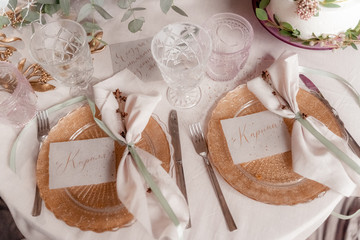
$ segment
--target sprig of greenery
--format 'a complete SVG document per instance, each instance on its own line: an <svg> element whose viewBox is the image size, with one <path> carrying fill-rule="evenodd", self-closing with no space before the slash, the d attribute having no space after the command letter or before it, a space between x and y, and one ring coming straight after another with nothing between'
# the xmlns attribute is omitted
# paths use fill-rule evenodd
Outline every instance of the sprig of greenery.
<svg viewBox="0 0 360 240"><path fill-rule="evenodd" d="M324 0L322 1L321 1L318 3L324 7L333 8L340 8L341 6L335 3L341 2L342 1L334 0Z"/></svg>
<svg viewBox="0 0 360 240"><path fill-rule="evenodd" d="M146 20L142 17L138 17L137 18L136 13L140 11L146 10L145 8L141 7L132 7L132 4L137 0L119 0L117 5L121 8L126 10L126 11L123 16L121 21L123 22L128 20L128 19L132 17L132 19L128 24L128 30L134 33L140 31L141 31L143 25L145 21ZM162 12L166 14L170 9L172 9L179 14L187 17L187 15L182 9L175 5L174 4L173 0L160 0L160 7L162 11Z"/></svg>
<svg viewBox="0 0 360 240"><path fill-rule="evenodd" d="M70 14L71 0L31 0L29 4L21 9L22 22L17 25L24 25L36 22L45 23L44 15L52 16L52 15L61 11L66 16ZM101 30L101 29L94 20L92 21L85 20L95 12L101 15L105 19L110 19L113 17L103 8L104 0L89 0L89 2L84 4L79 11L77 21L82 23L87 32L93 35L95 31ZM134 33L141 30L145 21L144 17L136 17L136 13L147 9L140 7L132 7L132 4L137 0L118 0L118 4L119 8L126 10L121 21L123 22L132 17L132 20L129 22L128 27L129 31ZM160 0L160 9L166 14L171 9L183 16L188 16L180 7L174 5L174 0ZM11 24L9 17L5 15L0 17L0 29ZM18 4L17 0L9 0L8 8L14 12Z"/></svg>
<svg viewBox="0 0 360 240"><path fill-rule="evenodd" d="M286 22L280 22L276 15L273 16L274 20L274 22L269 19L267 13L265 9L268 5L270 2L270 0L261 0L259 3L259 7L255 9L256 15L259 20L265 21L267 25L271 27L275 27L279 29L279 33L284 36L292 37L296 38L300 35L300 31L298 30L293 28L292 25Z"/></svg>

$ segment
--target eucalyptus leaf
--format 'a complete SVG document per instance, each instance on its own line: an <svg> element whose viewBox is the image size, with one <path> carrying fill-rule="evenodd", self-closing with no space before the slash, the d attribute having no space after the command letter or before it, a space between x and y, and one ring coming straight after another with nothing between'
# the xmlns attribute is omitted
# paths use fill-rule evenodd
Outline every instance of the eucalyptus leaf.
<svg viewBox="0 0 360 240"><path fill-rule="evenodd" d="M129 22L128 27L129 31L133 33L135 33L141 30L142 26L143 26L144 20L139 18L140 19L136 18L138 19L135 19Z"/></svg>
<svg viewBox="0 0 360 240"><path fill-rule="evenodd" d="M261 0L259 4L259 8L264 9L267 7L270 2L270 0Z"/></svg>
<svg viewBox="0 0 360 240"><path fill-rule="evenodd" d="M268 16L265 10L264 10L260 8L256 8L256 15L258 19L264 21L268 20Z"/></svg>
<svg viewBox="0 0 360 240"><path fill-rule="evenodd" d="M355 43L352 42L351 45L355 50L358 50L357 45L356 47Z"/></svg>
<svg viewBox="0 0 360 240"><path fill-rule="evenodd" d="M34 21L39 20L40 16L38 12L32 11L27 9L23 9L21 12L21 15L23 19L29 22L30 22Z"/></svg>
<svg viewBox="0 0 360 240"><path fill-rule="evenodd" d="M1 29L5 26L7 26L10 22L11 21L7 18L9 17L4 16L0 16L0 29Z"/></svg>
<svg viewBox="0 0 360 240"><path fill-rule="evenodd" d="M101 27L94 23L90 22L86 22L82 23L82 25L87 33L91 33L95 31L101 30Z"/></svg>
<svg viewBox="0 0 360 240"><path fill-rule="evenodd" d="M37 0L37 3L44 4L56 4L59 3L55 0Z"/></svg>
<svg viewBox="0 0 360 240"><path fill-rule="evenodd" d="M338 0L324 0L324 2L329 3L337 1Z"/></svg>
<svg viewBox="0 0 360 240"><path fill-rule="evenodd" d="M293 27L291 26L292 25L286 22L281 22L281 26L282 26L287 30L294 31Z"/></svg>
<svg viewBox="0 0 360 240"><path fill-rule="evenodd" d="M9 9L14 10L16 8L17 4L17 0L9 0L8 5L7 5Z"/></svg>
<svg viewBox="0 0 360 240"><path fill-rule="evenodd" d="M68 16L70 12L70 0L59 0L61 9L66 16Z"/></svg>
<svg viewBox="0 0 360 240"><path fill-rule="evenodd" d="M104 2L104 0L91 0L91 4L96 4L100 6L103 6Z"/></svg>
<svg viewBox="0 0 360 240"><path fill-rule="evenodd" d="M320 2L321 5L328 8L340 8L341 6L337 4L331 3L326 3Z"/></svg>
<svg viewBox="0 0 360 240"><path fill-rule="evenodd" d="M141 7L137 7L135 8L131 8L131 10L135 11L139 11L146 10L146 8Z"/></svg>
<svg viewBox="0 0 360 240"><path fill-rule="evenodd" d="M300 36L300 31L296 29L294 30L293 31L292 35L296 37Z"/></svg>
<svg viewBox="0 0 360 240"><path fill-rule="evenodd" d="M100 6L96 4L93 4L93 6L98 13L105 19L109 19L113 18L105 9Z"/></svg>
<svg viewBox="0 0 360 240"><path fill-rule="evenodd" d="M119 0L118 2L118 6L123 9L128 9L130 7L131 3L135 2L137 0Z"/></svg>
<svg viewBox="0 0 360 240"><path fill-rule="evenodd" d="M160 7L163 12L164 13L166 14L170 9L173 4L173 0L160 0Z"/></svg>
<svg viewBox="0 0 360 240"><path fill-rule="evenodd" d="M130 9L126 11L123 16L121 20L121 22L123 22L129 19L133 13L132 9Z"/></svg>
<svg viewBox="0 0 360 240"><path fill-rule="evenodd" d="M86 3L88 4L83 5L80 10L78 14L77 21L79 22L83 20L88 16L90 15L93 10L92 5L90 3Z"/></svg>
<svg viewBox="0 0 360 240"><path fill-rule="evenodd" d="M44 9L45 13L49 14L51 16L55 13L59 11L60 9L60 5L58 4L46 4L44 7Z"/></svg>
<svg viewBox="0 0 360 240"><path fill-rule="evenodd" d="M358 35L355 33L351 33L351 39L356 40L358 39Z"/></svg>
<svg viewBox="0 0 360 240"><path fill-rule="evenodd" d="M280 34L284 36L288 36L291 37L292 35L292 33L288 31L282 29L282 30L279 31Z"/></svg>
<svg viewBox="0 0 360 240"><path fill-rule="evenodd" d="M180 8L178 6L172 5L171 8L177 13L183 16L188 17L188 15L184 12L186 11L184 11Z"/></svg>
<svg viewBox="0 0 360 240"><path fill-rule="evenodd" d="M360 19L357 25L354 29L356 32L360 32Z"/></svg>

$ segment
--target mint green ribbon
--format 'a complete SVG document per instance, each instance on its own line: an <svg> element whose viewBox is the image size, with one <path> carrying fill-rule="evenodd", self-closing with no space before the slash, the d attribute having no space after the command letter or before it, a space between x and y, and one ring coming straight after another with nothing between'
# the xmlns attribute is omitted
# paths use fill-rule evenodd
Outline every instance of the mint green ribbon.
<svg viewBox="0 0 360 240"><path fill-rule="evenodd" d="M355 217L360 214L360 209L358 210L354 213L350 215L345 215L337 213L333 211L331 214L333 216L343 220L348 220L354 217Z"/></svg>
<svg viewBox="0 0 360 240"><path fill-rule="evenodd" d="M135 146L131 143L126 143L122 140L116 137L109 129L104 122L103 122L95 116L96 110L95 103L88 99L88 102L93 115L93 117L98 126L110 137L122 145L127 145L128 149L136 164L139 171L159 202L161 206L175 226L176 226L178 235L181 240L182 236L182 232L179 220L173 210L157 185L154 181L151 175L148 171L143 162L141 158L138 154Z"/></svg>
<svg viewBox="0 0 360 240"><path fill-rule="evenodd" d="M307 120L302 118L298 112L296 115L296 119L309 131L324 145L336 156L342 161L350 167L356 172L360 175L360 169L359 165L336 146L328 140L311 125ZM354 94L355 100L360 107L360 95L354 87L347 81L343 78L336 74L321 70L307 67L299 66L299 72L306 74L313 74L322 76L332 78L338 81L348 87L350 91ZM352 218L360 214L360 209L351 215L345 215L334 212L330 214L340 219L347 220Z"/></svg>

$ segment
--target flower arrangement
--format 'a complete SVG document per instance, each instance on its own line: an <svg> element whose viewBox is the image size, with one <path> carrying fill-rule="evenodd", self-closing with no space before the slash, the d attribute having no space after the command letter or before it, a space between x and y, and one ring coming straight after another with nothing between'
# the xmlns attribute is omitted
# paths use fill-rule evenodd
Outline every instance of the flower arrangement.
<svg viewBox="0 0 360 240"><path fill-rule="evenodd" d="M30 24L34 22L45 23L46 21L44 17L46 15L52 16L54 14L58 13L67 16L70 14L71 0L25 0L20 3L16 0L1 0L0 9L0 29L9 25L16 27ZM104 0L89 0L81 6L77 16L77 21L80 22L87 32L93 36L97 32L101 30L101 27L94 21L88 21L87 19L95 12L100 15L105 19L110 19L113 17L103 8ZM117 6L125 11L121 20L123 22L128 21L128 28L130 32L135 33L141 30L145 21L144 17L137 17L136 14L147 9L140 7L133 7L136 0L117 0ZM163 13L167 13L171 9L184 17L188 15L179 7L174 4L174 0L160 0L160 7Z"/></svg>
<svg viewBox="0 0 360 240"><path fill-rule="evenodd" d="M289 37L291 41L300 43L306 46L313 46L317 45L321 47L332 48L332 49L345 48L349 46L357 50L356 44L360 44L360 20L355 28L346 30L345 32L338 34L323 34L319 36L313 34L311 38L305 39L300 38L301 34L299 30L294 28L290 23L281 21L276 15L273 15L273 19L269 18L266 8L271 0L259 0L256 7L255 12L258 19L265 22L266 26L278 29L280 35L284 36ZM336 3L339 3L345 0L293 0L297 3L297 8L296 12L301 19L306 20L310 19L312 17L316 17L320 14L319 11L319 5L330 8L337 8L342 7Z"/></svg>

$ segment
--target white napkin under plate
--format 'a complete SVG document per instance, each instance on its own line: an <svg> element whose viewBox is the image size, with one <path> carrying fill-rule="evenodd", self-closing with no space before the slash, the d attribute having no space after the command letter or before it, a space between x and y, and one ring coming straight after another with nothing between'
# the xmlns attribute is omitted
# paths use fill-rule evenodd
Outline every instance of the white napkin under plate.
<svg viewBox="0 0 360 240"><path fill-rule="evenodd" d="M94 86L94 94L95 102L101 113L102 120L116 137L123 140L125 143L134 144L140 140L142 132L146 126L154 109L161 99L160 93L146 91L146 84L138 79L133 73L126 69L99 83ZM158 239L178 239L178 230L162 208L159 202L153 193L147 193L148 186L140 172L137 169L136 164L126 149L117 171L117 192L119 199L152 236ZM189 219L189 210L185 199L175 182L161 166L161 161L154 156L138 148L137 149L138 153L152 177L173 210L180 222L180 230L183 231ZM118 104L113 93L118 88L127 98L124 110L128 115L123 123L117 110ZM125 129L127 129L126 140L119 134Z"/></svg>
<svg viewBox="0 0 360 240"><path fill-rule="evenodd" d="M295 121L291 136L291 146L293 166L294 171L305 177L316 181L327 186L345 196L355 195L360 196L360 176L353 170L335 156L298 121ZM297 54L285 52L267 70L271 77L273 86L277 91L290 105L290 109L282 109L280 106L279 98L273 94L273 88L260 77L255 78L247 83L249 90L254 93L257 97L267 109L285 118L295 118L295 114L299 112L299 108L296 99L299 88L299 81L298 58ZM306 119L313 127L352 159L359 165L360 160L349 148L345 140L339 137L328 129L325 125L312 116L307 116Z"/></svg>

